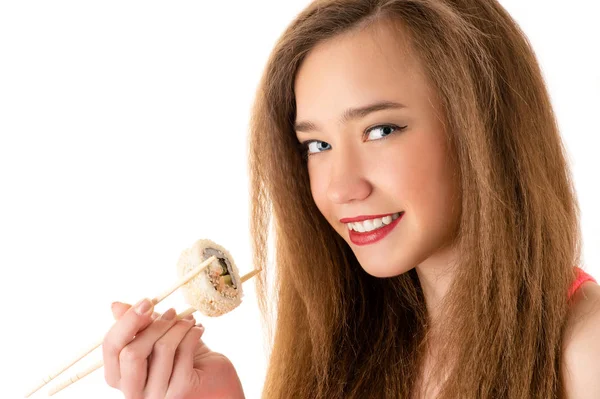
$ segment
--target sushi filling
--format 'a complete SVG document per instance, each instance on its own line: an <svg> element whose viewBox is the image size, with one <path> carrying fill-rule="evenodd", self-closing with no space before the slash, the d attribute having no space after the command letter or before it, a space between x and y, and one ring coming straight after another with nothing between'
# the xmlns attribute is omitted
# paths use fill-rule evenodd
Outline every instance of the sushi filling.
<svg viewBox="0 0 600 399"><path fill-rule="evenodd" d="M218 292L225 297L233 299L237 296L236 283L233 278L233 275L230 264L225 256L222 252L212 248L206 248L204 251L204 255L205 259L213 255L217 257L218 262L212 262L207 269L207 274L211 283L217 292Z"/></svg>

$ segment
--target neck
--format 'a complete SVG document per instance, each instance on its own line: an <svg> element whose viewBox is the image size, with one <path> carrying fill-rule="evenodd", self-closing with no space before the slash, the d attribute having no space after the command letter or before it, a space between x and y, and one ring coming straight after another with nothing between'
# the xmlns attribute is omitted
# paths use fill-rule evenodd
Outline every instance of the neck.
<svg viewBox="0 0 600 399"><path fill-rule="evenodd" d="M442 306L446 296L454 277L457 263L455 249L448 247L438 251L416 267L417 272L424 295L425 299L430 326L434 327L440 322Z"/></svg>

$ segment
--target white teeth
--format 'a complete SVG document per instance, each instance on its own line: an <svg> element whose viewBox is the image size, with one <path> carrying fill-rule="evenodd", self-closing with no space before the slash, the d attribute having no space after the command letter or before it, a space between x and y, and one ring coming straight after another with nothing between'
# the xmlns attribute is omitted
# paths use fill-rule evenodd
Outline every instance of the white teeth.
<svg viewBox="0 0 600 399"><path fill-rule="evenodd" d="M380 228L386 225L389 225L392 221L397 219L400 215L400 213L394 213L393 215L389 215L382 218L378 218L366 220L360 222L346 223L348 229L362 233L372 231Z"/></svg>
<svg viewBox="0 0 600 399"><path fill-rule="evenodd" d="M365 232L365 229L362 223L358 222L355 222L353 225L355 231L361 232Z"/></svg>

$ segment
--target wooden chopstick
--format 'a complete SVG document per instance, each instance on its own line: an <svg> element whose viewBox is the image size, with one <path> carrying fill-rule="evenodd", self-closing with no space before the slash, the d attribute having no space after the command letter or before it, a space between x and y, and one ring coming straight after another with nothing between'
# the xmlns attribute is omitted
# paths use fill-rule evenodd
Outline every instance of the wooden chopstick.
<svg viewBox="0 0 600 399"><path fill-rule="evenodd" d="M217 259L216 256L211 256L176 282L173 286L163 292L152 300L153 305L158 304L181 286L187 283L209 265L213 261ZM24 396L27 398L47 384L77 362L101 345L104 339L104 337L82 352L79 355L56 371L50 374L39 383Z"/></svg>
<svg viewBox="0 0 600 399"><path fill-rule="evenodd" d="M84 377L103 366L103 360L101 360L81 372L77 373L73 376L58 385L50 390L48 394L50 397L67 387L76 382L80 380ZM192 307L190 307L176 316L181 319L196 312L198 310ZM256 269L240 278L242 283L243 283L257 274L261 269Z"/></svg>
<svg viewBox="0 0 600 399"><path fill-rule="evenodd" d="M99 369L104 366L103 360L100 360L95 363L84 370L76 373L71 377L53 388L48 392L48 396L52 396L67 387L76 382L80 380L86 376ZM177 315L177 318L181 319L195 312L197 310L193 308L190 308L185 311Z"/></svg>

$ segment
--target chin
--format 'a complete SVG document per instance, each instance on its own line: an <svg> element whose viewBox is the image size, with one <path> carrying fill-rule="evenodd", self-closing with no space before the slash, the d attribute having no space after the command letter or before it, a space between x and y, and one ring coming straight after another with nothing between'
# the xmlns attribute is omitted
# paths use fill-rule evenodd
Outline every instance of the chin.
<svg viewBox="0 0 600 399"><path fill-rule="evenodd" d="M407 272L413 268L408 266L406 267L388 262L384 262L362 261L358 259L361 266L365 272L374 277L381 278L385 278L394 277L402 274Z"/></svg>

